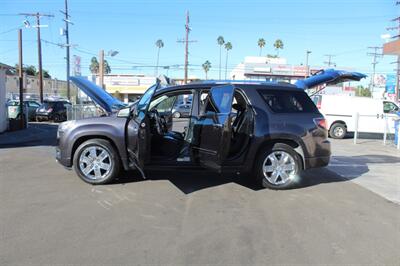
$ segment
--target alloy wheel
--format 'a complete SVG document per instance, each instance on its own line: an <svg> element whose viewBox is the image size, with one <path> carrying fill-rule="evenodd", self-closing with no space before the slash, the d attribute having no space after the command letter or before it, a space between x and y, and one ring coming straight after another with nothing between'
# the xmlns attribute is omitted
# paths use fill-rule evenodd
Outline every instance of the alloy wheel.
<svg viewBox="0 0 400 266"><path fill-rule="evenodd" d="M285 184L295 178L297 168L295 160L292 155L286 152L282 151L274 151L268 155L265 159L263 163L263 173L268 182L274 185L281 185Z"/></svg>
<svg viewBox="0 0 400 266"><path fill-rule="evenodd" d="M83 175L87 178L93 180L97 180L105 178L109 173L111 171L113 162L112 162L110 153L102 147L98 146L90 146L83 150L79 158L79 167Z"/></svg>

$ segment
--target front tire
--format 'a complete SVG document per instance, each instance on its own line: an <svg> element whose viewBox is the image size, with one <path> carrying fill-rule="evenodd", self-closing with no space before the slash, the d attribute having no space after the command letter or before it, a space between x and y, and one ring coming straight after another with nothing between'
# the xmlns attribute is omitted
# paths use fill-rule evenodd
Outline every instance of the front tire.
<svg viewBox="0 0 400 266"><path fill-rule="evenodd" d="M120 160L117 152L108 140L101 139L93 139L86 141L79 146L76 151L73 158L74 170L81 179L86 182L93 185L110 183L118 174L120 169Z"/></svg>
<svg viewBox="0 0 400 266"><path fill-rule="evenodd" d="M329 136L334 139L342 139L346 136L347 132L347 128L346 128L345 124L341 123L334 123L331 127L329 131Z"/></svg>
<svg viewBox="0 0 400 266"><path fill-rule="evenodd" d="M266 148L258 157L257 162L256 160L255 174L259 182L263 187L278 190L291 188L298 184L300 180L300 172L303 168L301 157L291 146L281 143L276 143L270 148Z"/></svg>

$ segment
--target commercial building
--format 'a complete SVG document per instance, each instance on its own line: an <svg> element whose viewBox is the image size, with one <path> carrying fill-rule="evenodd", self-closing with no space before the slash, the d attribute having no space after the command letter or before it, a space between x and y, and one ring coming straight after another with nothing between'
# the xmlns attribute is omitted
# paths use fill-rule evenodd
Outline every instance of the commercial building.
<svg viewBox="0 0 400 266"><path fill-rule="evenodd" d="M109 74L104 76L104 84L106 91L112 94L116 97L125 102L130 102L134 101L139 97L152 85L156 83L156 77L152 76L148 76L140 74L135 75L133 74ZM91 76L91 80L97 84L100 84L98 75Z"/></svg>
<svg viewBox="0 0 400 266"><path fill-rule="evenodd" d="M273 81L286 82L293 83L299 79L302 79L312 73L316 72L319 69L310 69L306 66L302 65L291 65L287 64L287 60L284 58L256 57L257 56L247 56L242 63L238 64L230 73L230 79L239 80L258 80Z"/></svg>
<svg viewBox="0 0 400 266"><path fill-rule="evenodd" d="M6 71L13 67L0 63L0 132L4 132L7 128L7 116L6 97Z"/></svg>
<svg viewBox="0 0 400 266"><path fill-rule="evenodd" d="M44 78L43 81L43 92L44 98L54 96L63 97L67 97L67 88L66 81L56 79ZM35 76L31 76L24 73L23 78L23 91L25 99L31 99L38 100L40 95L39 90L39 78ZM19 96L19 79L18 75L10 74L6 74L6 94L7 98L12 99L17 99Z"/></svg>
<svg viewBox="0 0 400 266"><path fill-rule="evenodd" d="M394 77L395 84L394 88L394 92L393 92L395 100L398 101L400 94L400 39L396 39L398 40L391 41L383 45L383 53L384 55L388 55L397 56L397 72Z"/></svg>

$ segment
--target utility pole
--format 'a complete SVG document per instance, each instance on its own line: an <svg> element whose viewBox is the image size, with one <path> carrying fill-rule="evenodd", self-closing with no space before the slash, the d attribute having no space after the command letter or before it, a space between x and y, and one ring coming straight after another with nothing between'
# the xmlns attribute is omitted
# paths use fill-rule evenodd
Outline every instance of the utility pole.
<svg viewBox="0 0 400 266"><path fill-rule="evenodd" d="M383 54L379 51L383 48L381 47L376 46L372 47L368 47L368 49L373 49L374 51L370 53L367 53L368 56L372 56L373 58L372 63L373 69L370 81L370 85L371 95L373 94L373 90L375 86L374 81L375 76L376 72L376 65L378 62L377 60L378 58L383 56Z"/></svg>
<svg viewBox="0 0 400 266"><path fill-rule="evenodd" d="M306 64L307 72L305 77L306 79L309 75L310 77L310 73L309 60L309 54L310 54L313 52L308 50L306 52Z"/></svg>
<svg viewBox="0 0 400 266"><path fill-rule="evenodd" d="M37 28L37 39L38 53L38 57L39 85L40 102L43 103L43 79L42 60L41 40L40 33L40 17L53 17L55 16L49 14L45 14L37 12L38 13L21 13L18 15L22 15L28 17L36 17L36 22L37 22L35 26L33 26Z"/></svg>
<svg viewBox="0 0 400 266"><path fill-rule="evenodd" d="M21 118L20 121L20 129L24 129L25 127L24 107L23 96L23 65L22 36L22 29L19 29L18 34L18 39L19 59L18 71L19 79L19 106Z"/></svg>
<svg viewBox="0 0 400 266"><path fill-rule="evenodd" d="M326 61L323 63L329 66L327 67L329 67L333 66L331 65L336 66L336 63L332 62L332 57L333 57L336 55L328 54L324 56L328 57L328 61Z"/></svg>
<svg viewBox="0 0 400 266"><path fill-rule="evenodd" d="M184 84L187 84L188 76L188 67L189 61L188 63L189 47L189 43L193 42L197 42L195 41L189 41L189 34L191 30L191 29L189 26L189 11L187 11L186 17L185 32L186 30L185 40L179 40L176 42L185 43L185 61L184 68L185 66L184 73Z"/></svg>
<svg viewBox="0 0 400 266"><path fill-rule="evenodd" d="M68 13L68 0L65 0L65 10L63 11L60 10L61 13L65 15L65 18L63 19L65 22L65 31L62 33L65 33L66 39L65 48L66 46L66 72L67 90L67 97L70 101L70 80L69 82L70 76L70 52L69 33L69 24L73 24L69 19L70 17Z"/></svg>
<svg viewBox="0 0 400 266"><path fill-rule="evenodd" d="M100 87L104 89L104 50L100 50L99 57L99 83Z"/></svg>

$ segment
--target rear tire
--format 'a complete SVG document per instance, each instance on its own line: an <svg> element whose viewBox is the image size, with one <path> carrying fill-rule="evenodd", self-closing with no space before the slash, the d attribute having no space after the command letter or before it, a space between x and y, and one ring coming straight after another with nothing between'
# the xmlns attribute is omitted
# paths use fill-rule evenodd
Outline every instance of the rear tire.
<svg viewBox="0 0 400 266"><path fill-rule="evenodd" d="M93 185L111 183L118 174L120 170L120 161L118 153L108 140L101 139L93 139L86 141L79 146L74 154L73 163L74 170L81 179L86 182Z"/></svg>
<svg viewBox="0 0 400 266"><path fill-rule="evenodd" d="M329 131L329 136L334 139L342 139L346 136L347 132L347 129L345 124L341 123L334 123L331 127Z"/></svg>
<svg viewBox="0 0 400 266"><path fill-rule="evenodd" d="M276 143L271 147L264 149L260 154L257 159L254 171L254 173L258 181L263 187L277 190L293 188L301 181L300 173L303 168L302 160L299 154L289 145L282 143Z"/></svg>

